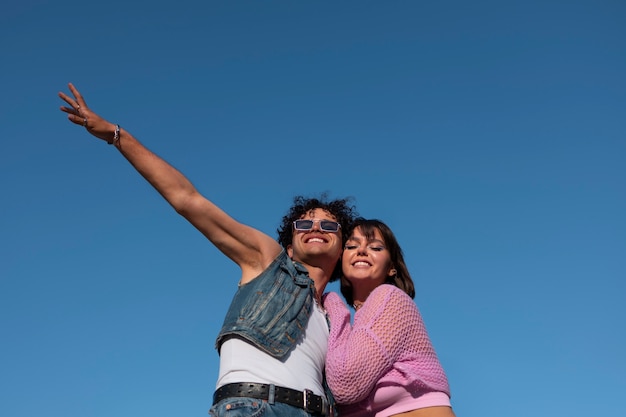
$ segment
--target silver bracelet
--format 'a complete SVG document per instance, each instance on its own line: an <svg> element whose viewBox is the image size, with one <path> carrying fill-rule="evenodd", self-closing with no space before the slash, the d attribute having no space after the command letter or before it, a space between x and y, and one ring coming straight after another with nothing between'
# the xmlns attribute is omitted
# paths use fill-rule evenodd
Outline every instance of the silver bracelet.
<svg viewBox="0 0 626 417"><path fill-rule="evenodd" d="M120 127L117 123L115 126L115 130L113 139L111 141L107 141L107 142L109 145L113 145L117 143L119 141L120 137Z"/></svg>

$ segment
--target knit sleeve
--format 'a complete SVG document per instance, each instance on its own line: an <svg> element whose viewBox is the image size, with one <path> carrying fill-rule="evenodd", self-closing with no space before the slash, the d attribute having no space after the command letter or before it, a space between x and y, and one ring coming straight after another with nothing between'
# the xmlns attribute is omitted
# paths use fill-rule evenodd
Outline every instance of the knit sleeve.
<svg viewBox="0 0 626 417"><path fill-rule="evenodd" d="M363 400L374 388L378 380L389 371L405 350L407 340L414 336L416 321L421 321L413 300L397 288L389 285L381 285L372 292L363 306L355 314L353 327L350 323L349 312L337 294L330 293L325 300L325 307L328 312L331 326L326 364L327 381L336 400L342 404L350 404Z"/></svg>

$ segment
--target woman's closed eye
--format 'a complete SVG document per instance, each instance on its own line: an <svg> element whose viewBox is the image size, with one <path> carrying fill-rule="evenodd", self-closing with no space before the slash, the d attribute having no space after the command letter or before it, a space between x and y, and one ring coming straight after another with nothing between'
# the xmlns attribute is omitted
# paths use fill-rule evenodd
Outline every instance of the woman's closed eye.
<svg viewBox="0 0 626 417"><path fill-rule="evenodd" d="M373 251L378 252L382 251L386 249L384 246L377 244L371 244L366 246L367 249ZM359 245L355 244L346 244L344 247L345 250L355 250L359 248Z"/></svg>

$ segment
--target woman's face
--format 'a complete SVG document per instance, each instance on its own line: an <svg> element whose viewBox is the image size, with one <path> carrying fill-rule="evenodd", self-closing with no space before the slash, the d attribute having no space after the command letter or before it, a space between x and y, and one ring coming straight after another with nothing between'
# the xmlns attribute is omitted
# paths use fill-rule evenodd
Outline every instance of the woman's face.
<svg viewBox="0 0 626 417"><path fill-rule="evenodd" d="M374 237L369 241L358 226L345 244L342 259L342 268L344 276L352 285L355 291L369 293L375 288L385 282L386 278L393 275L390 253L387 248L381 234L378 229L374 229Z"/></svg>

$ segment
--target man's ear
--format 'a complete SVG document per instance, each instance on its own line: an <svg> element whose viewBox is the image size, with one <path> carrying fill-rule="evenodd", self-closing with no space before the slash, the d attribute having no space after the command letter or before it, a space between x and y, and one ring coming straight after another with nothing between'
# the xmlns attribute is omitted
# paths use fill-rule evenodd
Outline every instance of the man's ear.
<svg viewBox="0 0 626 417"><path fill-rule="evenodd" d="M286 252L290 259L291 257L292 259L293 253L293 249L291 244L287 246L286 251Z"/></svg>

